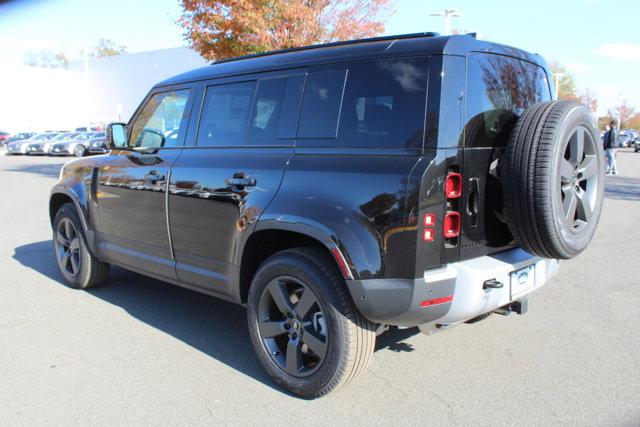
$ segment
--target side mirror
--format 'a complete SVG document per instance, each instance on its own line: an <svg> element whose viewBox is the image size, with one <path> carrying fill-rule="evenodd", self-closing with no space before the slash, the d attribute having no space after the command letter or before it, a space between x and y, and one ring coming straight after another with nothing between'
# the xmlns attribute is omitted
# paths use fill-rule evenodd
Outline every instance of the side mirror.
<svg viewBox="0 0 640 427"><path fill-rule="evenodd" d="M122 123L111 123L106 127L105 140L105 144L108 149L113 149L122 148L127 146L126 133L126 124Z"/></svg>

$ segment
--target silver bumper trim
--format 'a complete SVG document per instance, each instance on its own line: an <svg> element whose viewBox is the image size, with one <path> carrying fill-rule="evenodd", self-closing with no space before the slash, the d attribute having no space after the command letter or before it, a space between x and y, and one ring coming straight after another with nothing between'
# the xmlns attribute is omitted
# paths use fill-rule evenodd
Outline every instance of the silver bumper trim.
<svg viewBox="0 0 640 427"><path fill-rule="evenodd" d="M441 269L424 272L424 278L427 283L441 281L445 279L455 279L455 289L452 304L447 314L436 320L432 324L447 325L463 322L506 305L515 300L520 299L546 284L557 272L560 261L553 259L545 259L532 255L519 248L488 256L484 256L450 264ZM519 294L512 299L510 281L510 273L535 263L535 277L534 286L525 292ZM503 288L483 289L484 282L490 279L496 279L504 284Z"/></svg>

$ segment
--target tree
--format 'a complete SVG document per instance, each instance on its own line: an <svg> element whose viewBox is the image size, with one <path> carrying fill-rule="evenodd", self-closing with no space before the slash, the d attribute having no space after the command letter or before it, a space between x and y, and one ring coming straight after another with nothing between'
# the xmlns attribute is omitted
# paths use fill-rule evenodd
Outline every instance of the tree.
<svg viewBox="0 0 640 427"><path fill-rule="evenodd" d="M375 36L385 31L382 17L388 16L390 0L182 0L183 13L178 23L184 30L184 37L194 49L207 59L216 59L321 43Z"/></svg>
<svg viewBox="0 0 640 427"><path fill-rule="evenodd" d="M49 49L44 49L35 51L32 50L25 53L23 62L26 65L43 68L62 68L66 69L68 66L68 60L66 54L60 51L57 53Z"/></svg>
<svg viewBox="0 0 640 427"><path fill-rule="evenodd" d="M597 124L599 129L603 131L606 130L606 126L613 120L617 120L615 118L609 115L598 117L598 119Z"/></svg>
<svg viewBox="0 0 640 427"><path fill-rule="evenodd" d="M559 61L553 61L549 64L552 74L552 79L554 80L554 84L558 83L558 98L568 100L579 101L579 98L577 94L575 79L573 75L567 71L565 67ZM560 74L559 78L557 81L555 75Z"/></svg>
<svg viewBox="0 0 640 427"><path fill-rule="evenodd" d="M627 100L623 100L621 104L617 106L608 109L608 115L614 118L619 124L619 129L626 129L629 125L629 121L635 114L635 108L628 104Z"/></svg>
<svg viewBox="0 0 640 427"><path fill-rule="evenodd" d="M587 88L584 88L580 93L578 98L579 102L586 106L590 109L592 113L596 113L598 108L598 101L594 92Z"/></svg>
<svg viewBox="0 0 640 427"><path fill-rule="evenodd" d="M100 38L97 45L93 49L89 54L89 56L94 57L101 57L116 56L127 52L127 48L123 45L119 45L112 40L108 39Z"/></svg>
<svg viewBox="0 0 640 427"><path fill-rule="evenodd" d="M636 113L628 119L626 123L626 127L627 129L631 129L640 130L640 113Z"/></svg>

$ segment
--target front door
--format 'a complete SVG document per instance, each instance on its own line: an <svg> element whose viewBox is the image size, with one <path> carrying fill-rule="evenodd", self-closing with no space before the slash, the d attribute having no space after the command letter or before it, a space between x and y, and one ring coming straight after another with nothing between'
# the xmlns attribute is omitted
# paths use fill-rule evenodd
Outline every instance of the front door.
<svg viewBox="0 0 640 427"><path fill-rule="evenodd" d="M259 217L277 192L288 160L292 157L297 117L305 75L288 73L257 76L251 80L222 82L205 86L195 146L185 147L182 154L175 162L172 173L169 198L169 216L179 280L237 299L238 264L237 259L240 242L249 235Z"/></svg>
<svg viewBox="0 0 640 427"><path fill-rule="evenodd" d="M172 165L179 155L184 139L190 103L190 88L178 88L170 91L152 92L127 127L127 148L112 151L98 170L96 198L99 214L98 239L99 249L108 260L152 275L172 279L176 277L167 220L167 195L166 191Z"/></svg>

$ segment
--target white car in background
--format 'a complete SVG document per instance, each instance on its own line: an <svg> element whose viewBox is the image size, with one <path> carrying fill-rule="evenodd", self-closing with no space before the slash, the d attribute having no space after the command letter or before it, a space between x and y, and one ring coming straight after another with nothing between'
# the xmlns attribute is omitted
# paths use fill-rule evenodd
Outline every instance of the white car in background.
<svg viewBox="0 0 640 427"><path fill-rule="evenodd" d="M28 139L22 140L7 144L5 148L5 155L22 155L27 154L27 148L34 144L38 144L46 142L52 139L59 134L56 132L46 132L44 133L40 133Z"/></svg>
<svg viewBox="0 0 640 427"><path fill-rule="evenodd" d="M67 141L74 138L82 132L63 132L48 140L35 143L31 144L26 148L26 155L49 155L51 147L55 144L62 142Z"/></svg>
<svg viewBox="0 0 640 427"><path fill-rule="evenodd" d="M105 134L104 132L83 132L69 140L52 144L49 150L48 154L54 156L68 156L73 155L77 157L83 157L89 148L90 142L96 138L104 138Z"/></svg>

